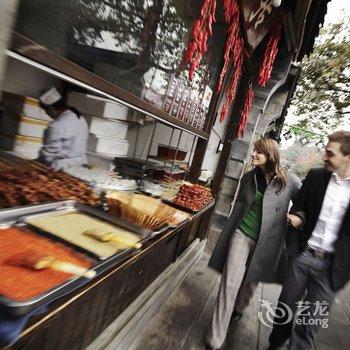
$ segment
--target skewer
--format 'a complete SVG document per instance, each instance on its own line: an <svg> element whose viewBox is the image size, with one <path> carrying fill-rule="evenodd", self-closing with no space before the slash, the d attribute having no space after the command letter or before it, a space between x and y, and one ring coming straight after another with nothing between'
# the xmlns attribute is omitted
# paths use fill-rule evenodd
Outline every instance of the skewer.
<svg viewBox="0 0 350 350"><path fill-rule="evenodd" d="M82 233L97 240L101 242L113 242L119 244L125 245L126 246L130 246L136 249L140 249L142 246L142 244L138 242L135 243L135 242L129 239L119 237L116 233L110 232L104 232L97 229L90 229L85 231Z"/></svg>
<svg viewBox="0 0 350 350"><path fill-rule="evenodd" d="M16 254L8 258L7 263L8 265L12 265L19 266L27 268L34 270L50 269L74 275L88 278L92 278L96 276L96 271L85 268L80 266L73 263L68 262L59 260L55 257L42 254L32 251L27 251L25 252Z"/></svg>

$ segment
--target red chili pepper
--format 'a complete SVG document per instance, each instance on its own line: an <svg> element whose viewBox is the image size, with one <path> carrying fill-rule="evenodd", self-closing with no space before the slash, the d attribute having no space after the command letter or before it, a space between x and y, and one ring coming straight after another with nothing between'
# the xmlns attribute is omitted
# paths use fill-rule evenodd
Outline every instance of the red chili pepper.
<svg viewBox="0 0 350 350"><path fill-rule="evenodd" d="M226 117L228 112L228 108L226 104L224 105L223 105L220 115L220 122L222 122Z"/></svg>
<svg viewBox="0 0 350 350"><path fill-rule="evenodd" d="M207 45L208 33L204 32L201 39L200 46L200 51L201 53L205 53L207 49Z"/></svg>
<svg viewBox="0 0 350 350"><path fill-rule="evenodd" d="M191 42L188 47L184 57L185 64L186 63L191 61L197 45L196 42Z"/></svg>
<svg viewBox="0 0 350 350"><path fill-rule="evenodd" d="M250 85L246 93L245 98L243 109L241 115L241 119L238 127L236 136L239 137L239 136L243 137L246 127L248 119L248 116L251 109L254 97L254 93L253 90L252 85Z"/></svg>
<svg viewBox="0 0 350 350"><path fill-rule="evenodd" d="M199 51L201 48L201 44L204 33L204 32L201 31L197 37L195 39L196 41L199 45Z"/></svg>
<svg viewBox="0 0 350 350"><path fill-rule="evenodd" d="M189 79L192 80L196 70L199 66L203 55L207 49L207 45L208 37L212 35L212 26L215 21L216 0L205 0L203 4L201 9L199 18L194 21L190 37L186 51L185 51L183 60L185 64L190 63L189 72ZM192 44L195 42L195 45Z"/></svg>
<svg viewBox="0 0 350 350"><path fill-rule="evenodd" d="M205 2L204 2L200 13L201 17L204 17L208 8L209 4L210 4L211 0L205 0Z"/></svg>
<svg viewBox="0 0 350 350"><path fill-rule="evenodd" d="M281 32L282 28L280 22L277 27L271 32L271 35L265 51L263 61L260 68L259 72L259 76L258 83L261 86L265 86L268 80L270 79L273 67L274 62L278 52L278 45L281 38Z"/></svg>
<svg viewBox="0 0 350 350"><path fill-rule="evenodd" d="M241 64L239 59L243 54L243 39L241 39L239 28L239 9L237 0L223 0L224 15L227 23L228 24L227 33L224 50L224 63L216 89L217 94L221 90L223 81L228 69L228 64L232 59L232 64L239 73L239 67ZM235 89L233 88L237 79L232 77L229 86L232 87L227 89L231 93L226 92L227 98L230 100L235 93Z"/></svg>
<svg viewBox="0 0 350 350"><path fill-rule="evenodd" d="M212 21L215 22L216 22L216 16L215 18L216 14L216 1L213 1L212 3L212 7L211 11Z"/></svg>
<svg viewBox="0 0 350 350"><path fill-rule="evenodd" d="M208 22L208 32L211 37L213 33L212 34L212 30L213 16L211 15L209 15Z"/></svg>
<svg viewBox="0 0 350 350"><path fill-rule="evenodd" d="M196 38L198 36L200 29L201 23L200 19L196 19L198 20L195 20L193 25L192 32L191 34L193 38Z"/></svg>

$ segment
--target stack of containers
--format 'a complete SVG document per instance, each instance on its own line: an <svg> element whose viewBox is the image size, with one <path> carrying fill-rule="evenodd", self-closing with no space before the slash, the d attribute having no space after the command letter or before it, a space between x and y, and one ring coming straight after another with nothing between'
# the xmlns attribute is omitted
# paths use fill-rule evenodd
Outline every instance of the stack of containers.
<svg viewBox="0 0 350 350"><path fill-rule="evenodd" d="M2 95L2 101L4 109L0 121L0 148L1 148L7 151L13 151L22 156L30 159L34 159L38 157L40 149L42 145L44 132L49 123L52 119L40 108L38 100L33 98L4 91Z"/></svg>
<svg viewBox="0 0 350 350"><path fill-rule="evenodd" d="M76 92L73 92L68 95L68 105L75 107L85 116L89 126L88 153L88 160L91 165L100 166L110 170L112 164L111 161L116 156L120 157L127 156L129 147L129 143L126 139L128 128L128 107L117 103L107 99L95 96Z"/></svg>

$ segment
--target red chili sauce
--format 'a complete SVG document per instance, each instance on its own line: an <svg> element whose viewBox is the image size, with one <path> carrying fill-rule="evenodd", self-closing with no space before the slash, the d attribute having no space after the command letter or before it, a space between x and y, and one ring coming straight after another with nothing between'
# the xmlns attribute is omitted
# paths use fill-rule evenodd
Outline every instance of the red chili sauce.
<svg viewBox="0 0 350 350"><path fill-rule="evenodd" d="M86 258L81 254L61 244L50 239L39 235L27 229L23 228L14 227L12 228L0 229L0 295L3 295L13 300L27 300L40 295L52 288L61 284L72 276L69 274L52 270L53 269L34 270L26 267L18 266L13 266L8 263L9 258L15 254L25 254L28 250L47 255L53 256L60 260L70 262L88 268L92 265L91 261Z"/></svg>

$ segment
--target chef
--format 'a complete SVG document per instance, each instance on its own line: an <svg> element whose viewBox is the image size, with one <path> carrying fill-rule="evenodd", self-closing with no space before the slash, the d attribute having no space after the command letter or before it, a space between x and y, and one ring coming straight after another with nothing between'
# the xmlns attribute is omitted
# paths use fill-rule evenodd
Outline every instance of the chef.
<svg viewBox="0 0 350 350"><path fill-rule="evenodd" d="M88 132L88 126L85 120L75 108L67 106L66 101L56 89L55 87L52 87L41 96L39 97L40 105L44 110L53 120L45 131L44 136L43 145L40 151L38 161L42 162L57 170L63 170L69 167L82 165L86 163L86 152Z"/></svg>

